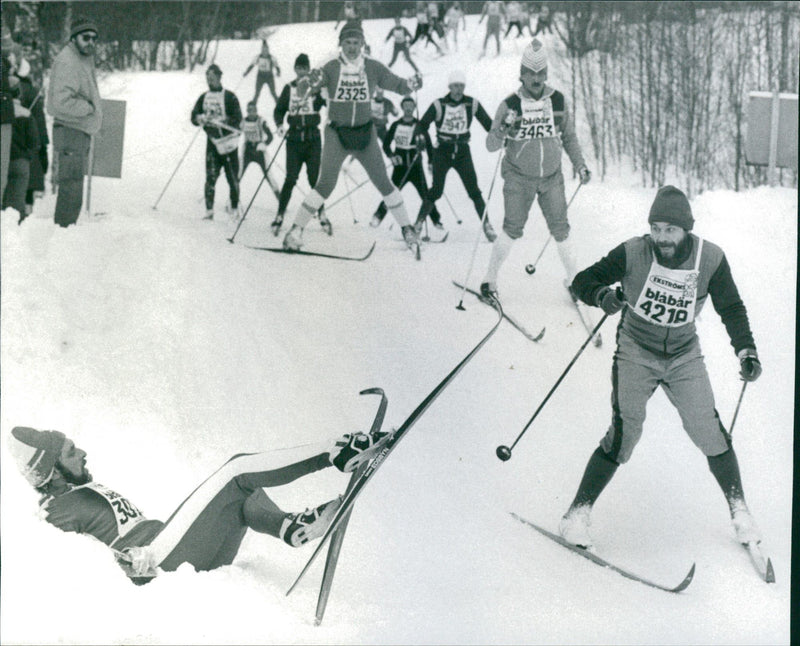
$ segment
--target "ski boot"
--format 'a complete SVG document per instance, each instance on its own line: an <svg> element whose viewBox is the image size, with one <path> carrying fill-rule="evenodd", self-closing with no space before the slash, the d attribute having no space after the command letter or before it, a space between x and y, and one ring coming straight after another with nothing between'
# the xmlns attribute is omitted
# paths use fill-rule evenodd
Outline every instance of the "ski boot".
<svg viewBox="0 0 800 646"><path fill-rule="evenodd" d="M483 230L486 237L489 242L494 242L498 237L487 216L483 222Z"/></svg>
<svg viewBox="0 0 800 646"><path fill-rule="evenodd" d="M213 209L206 209L206 214L203 218L203 220L213 220L214 218L214 213Z"/></svg>
<svg viewBox="0 0 800 646"><path fill-rule="evenodd" d="M593 542L588 530L591 524L590 513L592 508L588 505L570 508L562 518L559 525L559 533L566 541L576 546L587 550L591 550L593 546Z"/></svg>
<svg viewBox="0 0 800 646"><path fill-rule="evenodd" d="M354 471L361 465L374 458L377 454L392 437L392 433L376 431L370 434L362 433L346 434L337 440L329 452L330 463L345 474Z"/></svg>
<svg viewBox="0 0 800 646"><path fill-rule="evenodd" d="M271 226L272 232L274 236L277 236L283 223L284 217L284 213L278 212L270 226Z"/></svg>
<svg viewBox="0 0 800 646"><path fill-rule="evenodd" d="M386 214L381 214L379 210L376 210L372 217L370 221L370 226L374 228L379 227L382 222L383 218Z"/></svg>
<svg viewBox="0 0 800 646"><path fill-rule="evenodd" d="M421 233L422 230L426 219L426 216L422 215L419 215L414 225L414 229L417 234Z"/></svg>
<svg viewBox="0 0 800 646"><path fill-rule="evenodd" d="M736 535L737 540L745 546L752 543L757 544L761 542L761 533L749 511L746 506L741 506L734 509L732 515L732 522Z"/></svg>
<svg viewBox="0 0 800 646"><path fill-rule="evenodd" d="M302 229L296 225L292 225L292 226L284 238L283 243L283 249L289 251L296 251L300 249L303 243L302 240Z"/></svg>
<svg viewBox="0 0 800 646"><path fill-rule="evenodd" d="M407 244L408 248L415 252L415 256L420 260L420 245L417 233L414 227L410 224L402 227L401 229L405 243Z"/></svg>
<svg viewBox="0 0 800 646"><path fill-rule="evenodd" d="M480 285L480 290L481 299L494 307L498 306L500 302L499 299L499 295L496 286L488 282L485 282Z"/></svg>
<svg viewBox="0 0 800 646"><path fill-rule="evenodd" d="M278 536L292 547L297 547L321 536L325 533L341 503L341 498L336 498L313 509L307 510L303 513L289 514L283 523Z"/></svg>
<svg viewBox="0 0 800 646"><path fill-rule="evenodd" d="M333 234L332 225L325 212L324 207L320 207L319 214L319 220L321 228L330 236L334 235Z"/></svg>

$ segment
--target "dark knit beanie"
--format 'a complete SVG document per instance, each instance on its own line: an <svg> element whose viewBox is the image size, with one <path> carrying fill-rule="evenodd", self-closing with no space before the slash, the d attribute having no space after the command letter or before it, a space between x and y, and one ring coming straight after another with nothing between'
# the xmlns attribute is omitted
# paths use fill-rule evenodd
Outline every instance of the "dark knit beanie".
<svg viewBox="0 0 800 646"><path fill-rule="evenodd" d="M364 34L360 19L352 19L346 22L339 34L339 43L342 43L346 38L357 37L364 39Z"/></svg>
<svg viewBox="0 0 800 646"><path fill-rule="evenodd" d="M295 67L303 67L310 68L310 63L309 56L304 53L300 53L297 57L294 64Z"/></svg>
<svg viewBox="0 0 800 646"><path fill-rule="evenodd" d="M689 202L685 194L674 186L668 185L659 189L650 210L648 219L648 223L663 222L681 227L688 231L694 227L694 220Z"/></svg>
<svg viewBox="0 0 800 646"><path fill-rule="evenodd" d="M220 67L216 64L212 64L207 68L207 72L211 72L215 74L220 77L222 76L222 71Z"/></svg>
<svg viewBox="0 0 800 646"><path fill-rule="evenodd" d="M85 17L74 17L72 21L70 33L70 40L81 33L88 31L94 31L97 35L98 30L95 22Z"/></svg>
<svg viewBox="0 0 800 646"><path fill-rule="evenodd" d="M11 434L9 448L22 473L31 485L38 488L47 483L52 476L55 466L60 458L62 449L66 440L64 434L58 431L41 431L28 427L13 427Z"/></svg>

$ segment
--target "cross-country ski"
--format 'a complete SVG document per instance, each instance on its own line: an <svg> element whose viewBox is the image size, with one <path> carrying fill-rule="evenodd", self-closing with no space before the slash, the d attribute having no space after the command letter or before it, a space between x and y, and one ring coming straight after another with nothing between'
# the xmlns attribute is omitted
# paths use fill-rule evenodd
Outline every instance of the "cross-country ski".
<svg viewBox="0 0 800 646"><path fill-rule="evenodd" d="M512 317L503 310L502 312L503 318L528 339L538 343L543 338L546 328L544 327L535 335L530 332L516 319ZM492 302L487 299L477 291L467 287L467 288L455 281L452 281L455 286L462 290L466 289L467 292L473 295L481 302L489 306L494 308L495 306Z"/></svg>

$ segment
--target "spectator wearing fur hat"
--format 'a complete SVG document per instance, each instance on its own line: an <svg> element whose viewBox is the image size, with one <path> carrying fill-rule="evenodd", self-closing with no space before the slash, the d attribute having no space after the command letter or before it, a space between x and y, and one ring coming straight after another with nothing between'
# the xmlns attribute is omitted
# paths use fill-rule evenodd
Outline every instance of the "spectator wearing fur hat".
<svg viewBox="0 0 800 646"><path fill-rule="evenodd" d="M320 67L309 72L309 80L311 89L326 88L330 103L322 153L320 175L314 187L298 210L292 226L284 237L283 245L286 250L298 250L303 244L302 233L306 225L334 190L344 159L349 155L358 160L383 198L401 228L406 244L419 257L419 240L410 222L401 193L388 177L383 157L371 116L371 99L377 87L402 95L409 94L422 86L422 79L418 74L406 80L397 76L382 63L364 55L364 34L360 21L350 20L342 28L339 35L340 54Z"/></svg>
<svg viewBox="0 0 800 646"><path fill-rule="evenodd" d="M514 242L522 237L533 202L537 198L549 230L555 241L567 275L566 286L572 281L576 272L575 253L569 235L564 180L561 165L562 152L566 151L583 184L587 183L591 176L584 159L564 95L546 84L547 74L547 60L542 43L535 38L524 51L520 71L521 87L499 104L486 141L487 149L491 152L506 146L501 172L504 182L504 217L502 230L494 243L488 268L480 289L484 296L497 299L497 283L499 270L509 253Z"/></svg>
<svg viewBox="0 0 800 646"><path fill-rule="evenodd" d="M746 311L724 252L716 245L691 232L695 221L686 195L674 186L664 186L657 192L648 216L650 234L632 238L611 250L608 255L576 275L572 285L579 298L588 305L600 307L609 316L622 310L612 368L612 418L608 429L588 463L574 499L561 521L560 532L567 541L588 549L593 543L588 531L591 508L620 465L627 462L641 436L647 402L658 387L662 388L679 413L685 432L706 457L710 471L721 488L727 502L738 542L758 544L761 536L745 501L740 473L730 434L724 427L715 408L713 393L694 322L709 297L721 319L740 364L740 377L747 382L755 381L762 371ZM620 282L621 293L612 287Z"/></svg>
<svg viewBox="0 0 800 646"><path fill-rule="evenodd" d="M56 58L51 69L47 102L47 112L53 117L53 128L52 139L58 172L58 193L54 217L55 224L65 227L77 223L83 201L83 185L88 165L88 159L92 137L98 133L102 124L102 105L96 77L94 56L98 32L95 22L77 16L72 22L69 41Z"/></svg>
<svg viewBox="0 0 800 646"><path fill-rule="evenodd" d="M127 498L94 481L86 465L87 453L59 431L41 431L28 427L14 427L9 438L9 449L23 475L42 497L39 503L44 519L61 530L89 535L111 548L119 564L135 584L148 583L160 570L169 572L188 562L198 571L215 569L233 562L248 529L270 535L296 547L321 536L325 532L341 502L338 497L302 513L285 513L266 495L264 488L282 486L322 469L333 466L348 474L376 456L393 434L379 431L347 434L333 441L291 449L233 456L189 495L166 522L146 518Z"/></svg>
<svg viewBox="0 0 800 646"><path fill-rule="evenodd" d="M479 220L483 219L485 236L492 242L496 236L488 217L483 218L486 205L479 187L469 144L470 140L470 129L474 117L488 132L492 123L491 118L477 99L464 94L466 83L466 77L463 71L455 69L448 76L448 94L432 102L421 118L418 129L419 134L427 134L431 124L435 124L437 133L437 146L434 150L431 162L432 178L432 185L427 198L423 202L416 224L419 231L426 218L432 213L436 201L442 197L444 190L446 175L451 168L457 172L463 183L467 193L474 205Z"/></svg>

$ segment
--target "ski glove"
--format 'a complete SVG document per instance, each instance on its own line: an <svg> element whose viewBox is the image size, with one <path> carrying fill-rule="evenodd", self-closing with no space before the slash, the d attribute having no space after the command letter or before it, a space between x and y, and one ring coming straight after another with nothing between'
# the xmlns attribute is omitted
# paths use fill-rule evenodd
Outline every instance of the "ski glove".
<svg viewBox="0 0 800 646"><path fill-rule="evenodd" d="M411 91L415 91L421 88L423 83L422 80L422 76L418 73L417 73L407 79L407 83Z"/></svg>
<svg viewBox="0 0 800 646"><path fill-rule="evenodd" d="M391 161L394 166L399 166L402 164L402 160L401 156L397 155L395 155L391 157Z"/></svg>
<svg viewBox="0 0 800 646"><path fill-rule="evenodd" d="M148 546L140 547L134 546L125 549L118 558L123 568L129 576L140 577L154 577L157 575L155 559L154 555Z"/></svg>
<svg viewBox="0 0 800 646"><path fill-rule="evenodd" d="M747 348L742 350L737 354L740 361L740 375L743 380L749 382L756 381L761 374L762 368L756 350L751 348Z"/></svg>
<svg viewBox="0 0 800 646"><path fill-rule="evenodd" d="M578 173L581 184L588 184L591 179L591 173L586 166L582 166L579 170Z"/></svg>
<svg viewBox="0 0 800 646"><path fill-rule="evenodd" d="M321 69L315 68L310 71L308 77L308 81L312 88L317 88L322 84L322 80L323 74Z"/></svg>
<svg viewBox="0 0 800 646"><path fill-rule="evenodd" d="M282 125L278 125L276 129L276 134L279 139L283 139L285 136L285 131L283 126Z"/></svg>
<svg viewBox="0 0 800 646"><path fill-rule="evenodd" d="M256 147L258 151L265 152L267 151L267 144L263 142L259 143L258 143Z"/></svg>
<svg viewBox="0 0 800 646"><path fill-rule="evenodd" d="M603 309L607 315L614 315L623 308L625 300L621 290L616 290L606 286L600 289L595 296L595 304Z"/></svg>

